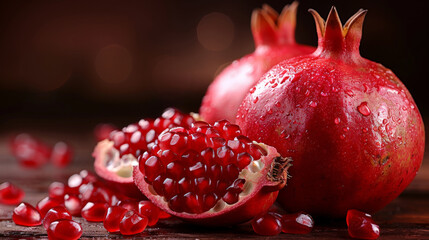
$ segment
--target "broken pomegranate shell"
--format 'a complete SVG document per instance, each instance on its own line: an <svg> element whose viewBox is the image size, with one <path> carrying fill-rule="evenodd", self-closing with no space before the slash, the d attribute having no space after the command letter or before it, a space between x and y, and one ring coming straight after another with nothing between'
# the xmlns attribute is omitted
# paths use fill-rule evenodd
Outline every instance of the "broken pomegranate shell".
<svg viewBox="0 0 429 240"><path fill-rule="evenodd" d="M204 122L196 122L188 129L177 127L166 130L161 134L150 152L145 152L139 159L139 166L134 168L134 181L147 198L160 208L170 214L195 223L207 225L229 225L244 222L268 210L275 200L279 190L286 184L287 172L291 159L281 157L275 148L254 142L242 135L239 127L223 120L210 125Z"/></svg>

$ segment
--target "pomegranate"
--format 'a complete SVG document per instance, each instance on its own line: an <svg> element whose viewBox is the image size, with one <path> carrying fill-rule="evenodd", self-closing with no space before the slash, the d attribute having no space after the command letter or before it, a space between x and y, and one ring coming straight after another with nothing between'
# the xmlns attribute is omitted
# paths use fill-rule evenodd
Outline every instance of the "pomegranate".
<svg viewBox="0 0 429 240"><path fill-rule="evenodd" d="M5 182L1 184L0 185L0 204L16 205L17 204L21 202L25 195L24 191L20 188L9 182Z"/></svg>
<svg viewBox="0 0 429 240"><path fill-rule="evenodd" d="M379 226L377 225L369 214L356 210L352 209L347 212L346 222L347 222L349 236L353 238L364 239L376 239L380 236Z"/></svg>
<svg viewBox="0 0 429 240"><path fill-rule="evenodd" d="M82 228L80 224L72 220L66 219L61 219L63 220L59 220L52 222L47 230L48 239L53 240L76 240L80 238L83 232Z"/></svg>
<svg viewBox="0 0 429 240"><path fill-rule="evenodd" d="M313 47L297 44L295 40L294 34L296 22L296 13L298 2L294 2L290 5L285 6L280 15L268 5L264 5L262 9L258 9L253 11L251 19L251 28L256 47L254 52L234 62L222 71L215 79L208 89L203 99L200 109L200 116L207 122L212 123L218 120L225 119L234 122L239 105L250 89L254 86L264 73L268 71L271 67L285 59L311 53L316 49Z"/></svg>
<svg viewBox="0 0 429 240"><path fill-rule="evenodd" d="M134 168L134 181L147 198L160 208L170 214L195 223L209 225L229 225L246 221L263 212L267 211L277 196L278 190L286 184L287 175L290 159L282 158L273 147L254 142L242 135L239 127L223 119L213 125L200 121L193 123L189 129L178 127L168 129L158 136L158 141L150 150L139 157L139 166Z"/></svg>
<svg viewBox="0 0 429 240"><path fill-rule="evenodd" d="M143 119L135 124L131 124L119 131L114 131L110 134L110 138L102 141L98 143L94 150L93 155L95 159L94 165L96 173L108 183L115 191L134 198L141 198L142 195L133 182L132 173L133 166L137 165L137 158L142 153L150 149L150 146L153 145L157 137L164 129L178 126L189 127L191 123L195 121L192 116L182 113L176 109L170 108L163 112L162 116L154 120L148 119Z"/></svg>
<svg viewBox="0 0 429 240"><path fill-rule="evenodd" d="M361 57L359 53L359 47L366 10L360 10L342 26L336 10L333 6L325 23L315 10L310 10L316 21L319 44L318 49L312 54L287 60L277 65L264 75L254 89L246 96L237 114L237 121L246 135L255 140L274 146L283 156L290 156L294 159L290 184L279 195L278 201L290 212L305 211L315 215L338 217L344 217L348 209L356 208L371 213L382 208L400 194L416 175L422 161L425 142L423 121L415 103L407 89L392 71L379 64Z"/></svg>

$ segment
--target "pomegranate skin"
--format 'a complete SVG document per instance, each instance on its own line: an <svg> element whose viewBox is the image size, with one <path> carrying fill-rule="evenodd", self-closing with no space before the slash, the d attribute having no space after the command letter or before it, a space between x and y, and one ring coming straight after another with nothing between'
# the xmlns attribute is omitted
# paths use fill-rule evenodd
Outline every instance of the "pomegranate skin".
<svg viewBox="0 0 429 240"><path fill-rule="evenodd" d="M199 111L202 118L207 122L212 123L219 120L226 119L234 124L238 107L248 92L257 82L271 67L285 59L314 52L315 48L310 46L301 45L296 43L294 37L297 2L285 7L280 16L272 9L266 5L260 10L255 10L252 15L252 19L251 26L256 48L254 52L245 56L240 59L235 61L223 70L210 85L204 97ZM278 20L278 26L275 26L276 22Z"/></svg>
<svg viewBox="0 0 429 240"><path fill-rule="evenodd" d="M363 21L366 11L360 11L346 23L347 29L342 28L337 12L333 7L323 30L325 22L315 11L311 10L318 26L319 46L315 53L287 60L272 68L255 87L255 91L247 95L241 106L237 115L237 123L245 134L251 138L275 147L283 155L294 158L293 166L290 170L291 177L287 187L281 190L277 201L289 212L305 211L317 216L334 217L344 217L350 208L372 213L382 208L394 199L406 188L416 175L423 159L425 137L423 121L415 103L407 89L392 71L379 64L360 57L358 50Z"/></svg>

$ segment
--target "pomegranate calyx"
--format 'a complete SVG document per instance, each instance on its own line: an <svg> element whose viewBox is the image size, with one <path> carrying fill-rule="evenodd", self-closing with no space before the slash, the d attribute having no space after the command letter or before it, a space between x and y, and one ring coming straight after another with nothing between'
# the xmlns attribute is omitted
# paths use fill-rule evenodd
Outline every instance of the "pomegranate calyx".
<svg viewBox="0 0 429 240"><path fill-rule="evenodd" d="M309 12L313 15L316 25L318 37L318 48L314 53L314 55L330 58L337 58L353 62L361 58L359 52L359 46L362 34L363 23L367 10L359 9L343 26L342 24L337 11L333 5L329 13L326 22L314 9L309 9Z"/></svg>

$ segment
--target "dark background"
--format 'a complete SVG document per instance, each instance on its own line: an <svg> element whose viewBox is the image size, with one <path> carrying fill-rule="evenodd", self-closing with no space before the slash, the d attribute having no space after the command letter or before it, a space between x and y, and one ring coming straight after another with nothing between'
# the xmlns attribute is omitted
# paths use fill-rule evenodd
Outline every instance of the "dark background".
<svg viewBox="0 0 429 240"><path fill-rule="evenodd" d="M250 30L250 17L252 10L268 3L279 12L288 1L114 1L108 0L78 1L1 1L0 6L0 125L1 131L25 129L29 127L45 130L61 129L71 131L92 129L98 122L112 122L119 127L143 117L155 116L168 106L174 106L186 111L198 111L199 105L207 87L221 68L233 60L253 51L253 42ZM361 46L361 55L392 69L408 88L415 100L423 116L429 116L428 86L428 4L424 1L395 2L391 1L308 1L302 0L298 9L296 37L298 42L315 46L317 42L314 21L307 10L314 7L325 19L331 6L336 5L343 23L361 7L369 10L365 21Z"/></svg>

